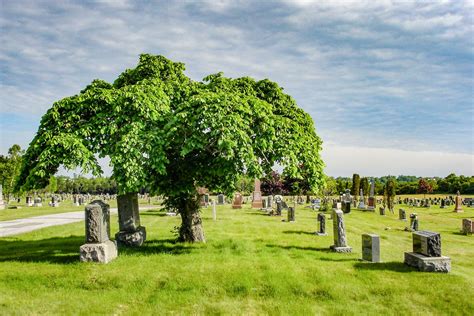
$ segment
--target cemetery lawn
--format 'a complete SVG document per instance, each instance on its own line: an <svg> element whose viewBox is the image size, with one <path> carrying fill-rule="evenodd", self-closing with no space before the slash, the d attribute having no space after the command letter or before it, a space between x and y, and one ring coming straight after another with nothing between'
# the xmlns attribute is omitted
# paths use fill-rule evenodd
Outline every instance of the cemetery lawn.
<svg viewBox="0 0 474 316"><path fill-rule="evenodd" d="M173 242L176 236L171 230L180 223L180 218L164 216L163 210L141 211L142 225L146 226L148 239L141 249L119 249L119 258L106 265L79 262L79 246L84 243L84 222L48 228L16 236L0 238L0 314L127 314L225 314L242 315L280 314L301 315L315 314L364 315L471 315L474 310L474 237L460 234L461 218L474 218L474 209L464 207L465 213L452 213L453 206L443 210L434 205L431 209L418 209L421 230L441 232L443 254L452 258L452 273L421 273L403 264L403 252L412 250L411 233L402 230L409 224L397 220L398 211L383 217L375 213L354 210L345 216L349 245L353 247L353 254L331 253L328 248L332 243L332 221L327 222L328 236L316 236L316 213L298 206L295 223L282 222L286 217L269 217L245 204L242 210L234 210L227 206L217 207L217 221L212 221L211 208L203 209L203 224L207 240L207 244L178 244ZM381 235L381 256L384 263L372 264L361 261L361 233L373 233ZM118 231L117 218L112 216L112 232ZM405 207L408 216L414 208Z"/></svg>

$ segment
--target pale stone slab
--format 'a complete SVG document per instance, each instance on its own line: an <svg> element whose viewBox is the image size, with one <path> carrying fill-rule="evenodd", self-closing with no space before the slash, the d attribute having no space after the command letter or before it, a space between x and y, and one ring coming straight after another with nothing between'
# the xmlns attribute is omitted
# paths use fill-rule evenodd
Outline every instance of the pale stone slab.
<svg viewBox="0 0 474 316"><path fill-rule="evenodd" d="M118 254L116 242L109 240L102 243L89 243L85 244L80 247L80 262L90 262L107 263L111 261L116 258Z"/></svg>
<svg viewBox="0 0 474 316"><path fill-rule="evenodd" d="M445 256L435 257L429 257L418 253L408 252L404 252L404 263L408 265L416 268L420 271L427 272L444 272L446 273L451 271L451 262L450 258Z"/></svg>

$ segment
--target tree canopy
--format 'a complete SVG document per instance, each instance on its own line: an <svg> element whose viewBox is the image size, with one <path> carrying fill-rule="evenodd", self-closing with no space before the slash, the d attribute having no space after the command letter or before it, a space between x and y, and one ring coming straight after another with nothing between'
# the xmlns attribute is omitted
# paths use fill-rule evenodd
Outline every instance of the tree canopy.
<svg viewBox="0 0 474 316"><path fill-rule="evenodd" d="M233 79L224 77L222 73L207 76L202 82L193 81L184 74L184 64L171 61L164 57L142 54L136 68L126 70L111 84L101 80L95 80L78 94L55 102L43 117L37 133L26 152L19 183L25 188L44 187L61 164L68 168L79 167L96 175L102 173L96 157L110 157L114 177L120 194L136 192L142 187L147 186L155 193L164 194L170 206L183 209L183 201L196 195L196 187L200 186L230 194L235 188L236 181L242 173L259 178L268 173L277 164L284 168L284 174L299 179L304 175L310 187L316 189L324 185L323 164L319 154L322 142L315 132L313 121L278 84L267 79L258 81L248 77Z"/></svg>

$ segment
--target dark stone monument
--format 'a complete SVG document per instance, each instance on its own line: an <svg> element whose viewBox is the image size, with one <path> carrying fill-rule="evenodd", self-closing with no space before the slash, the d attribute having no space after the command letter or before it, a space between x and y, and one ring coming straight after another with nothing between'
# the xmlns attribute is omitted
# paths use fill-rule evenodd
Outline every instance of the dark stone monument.
<svg viewBox="0 0 474 316"><path fill-rule="evenodd" d="M410 231L418 231L419 221L418 223L418 218L416 213L412 213L411 215L410 213Z"/></svg>
<svg viewBox="0 0 474 316"><path fill-rule="evenodd" d="M466 235L470 235L474 233L474 221L471 219L464 218L462 222L462 233Z"/></svg>
<svg viewBox="0 0 474 316"><path fill-rule="evenodd" d="M319 229L317 233L316 231L316 235L321 236L325 236L327 235L326 230L326 217L323 213L319 213L317 217L317 218L319 225Z"/></svg>
<svg viewBox="0 0 474 316"><path fill-rule="evenodd" d="M289 207L288 210L288 222L295 222L295 208L293 207Z"/></svg>
<svg viewBox="0 0 474 316"><path fill-rule="evenodd" d="M344 213L350 213L351 209L351 204L352 200L353 200L349 189L346 189L344 194L342 196L342 203L341 207Z"/></svg>
<svg viewBox="0 0 474 316"><path fill-rule="evenodd" d="M119 223L119 232L115 236L116 239L119 246L141 246L146 239L146 228L140 225L140 221L138 201L137 193L129 193L127 194L117 196L118 213Z"/></svg>
<svg viewBox="0 0 474 316"><path fill-rule="evenodd" d="M370 191L368 201L368 205L367 210L375 211L375 183L374 179L371 179L370 186Z"/></svg>
<svg viewBox="0 0 474 316"><path fill-rule="evenodd" d="M224 205L225 203L225 199L223 194L218 194L217 197L217 204L220 205Z"/></svg>
<svg viewBox="0 0 474 316"><path fill-rule="evenodd" d="M399 220L407 221L406 220L406 211L403 209L399 209Z"/></svg>
<svg viewBox="0 0 474 316"><path fill-rule="evenodd" d="M451 262L449 257L442 256L441 251L441 238L439 233L427 231L418 231L413 233L413 252L405 252L405 264L412 266L421 271L428 272L449 272L451 269Z"/></svg>
<svg viewBox="0 0 474 316"><path fill-rule="evenodd" d="M381 206L379 206L379 211L380 215L385 216L385 208Z"/></svg>

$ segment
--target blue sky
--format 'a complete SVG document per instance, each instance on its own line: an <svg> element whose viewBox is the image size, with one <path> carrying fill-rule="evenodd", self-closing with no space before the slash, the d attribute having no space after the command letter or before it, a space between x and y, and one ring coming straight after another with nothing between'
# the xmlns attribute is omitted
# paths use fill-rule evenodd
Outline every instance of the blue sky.
<svg viewBox="0 0 474 316"><path fill-rule="evenodd" d="M208 74L223 71L228 77L249 76L259 79L268 78L279 83L314 119L317 133L324 141L324 157L329 175L349 175L356 172L366 175L407 174L445 176L451 172L474 175L474 126L473 1L310 1L160 1L14 1L0 0L0 76L1 134L0 153L4 154L14 142L26 147L33 137L41 117L54 101L78 92L95 78L113 81L124 69L134 67L140 53L162 54L173 60L185 62L189 77L199 81Z"/></svg>

